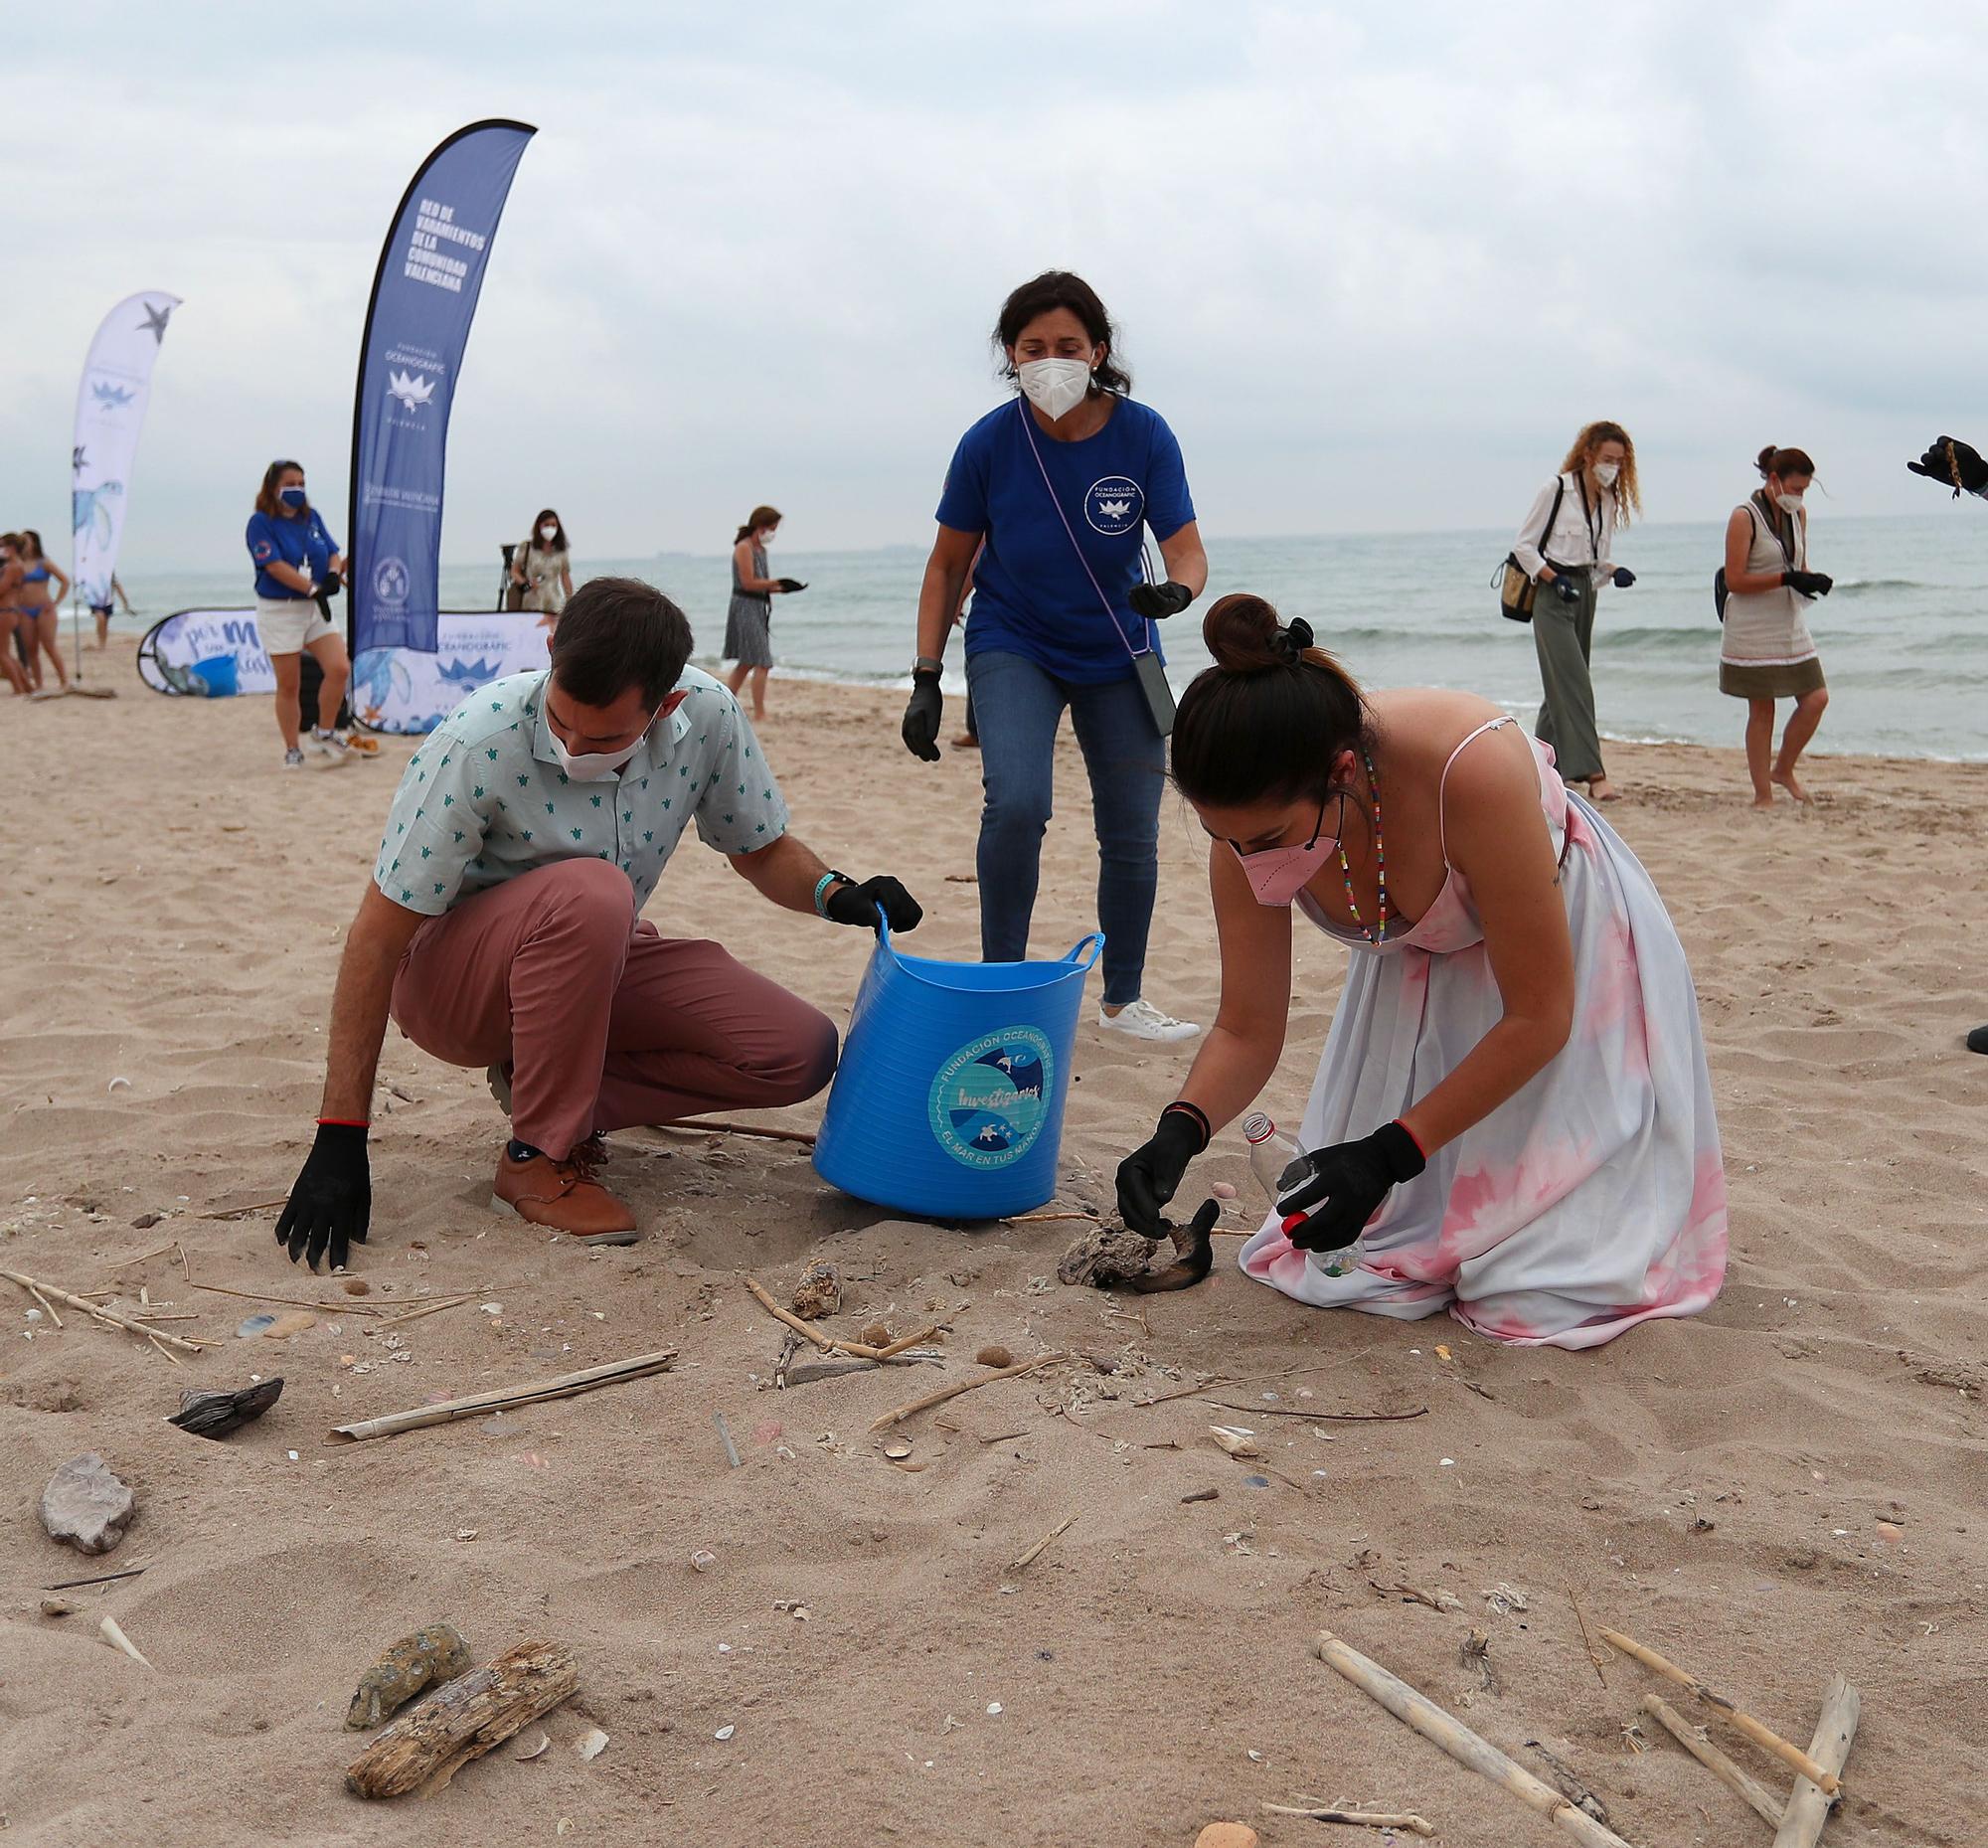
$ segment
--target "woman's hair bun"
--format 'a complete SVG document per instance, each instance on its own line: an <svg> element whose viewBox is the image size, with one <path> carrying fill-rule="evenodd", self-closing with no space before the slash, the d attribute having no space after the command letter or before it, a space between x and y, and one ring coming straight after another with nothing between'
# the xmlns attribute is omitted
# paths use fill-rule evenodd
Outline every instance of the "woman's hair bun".
<svg viewBox="0 0 1988 1848"><path fill-rule="evenodd" d="M1250 592L1233 592L1218 599L1208 610L1203 622L1204 640L1218 668L1232 674L1261 673L1286 662L1278 646L1281 631L1277 611L1267 600Z"/></svg>
<svg viewBox="0 0 1988 1848"><path fill-rule="evenodd" d="M1778 445L1770 443L1761 449L1756 456L1755 466L1762 479L1766 479L1770 473L1773 459L1779 451Z"/></svg>

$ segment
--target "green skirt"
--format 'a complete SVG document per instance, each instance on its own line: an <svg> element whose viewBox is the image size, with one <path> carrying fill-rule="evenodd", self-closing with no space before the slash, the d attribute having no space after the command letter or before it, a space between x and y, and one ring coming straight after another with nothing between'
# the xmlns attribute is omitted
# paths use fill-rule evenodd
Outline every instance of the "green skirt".
<svg viewBox="0 0 1988 1848"><path fill-rule="evenodd" d="M1719 683L1721 692L1737 698L1751 699L1797 698L1825 687L1825 680L1819 656L1798 662L1748 665L1721 661Z"/></svg>

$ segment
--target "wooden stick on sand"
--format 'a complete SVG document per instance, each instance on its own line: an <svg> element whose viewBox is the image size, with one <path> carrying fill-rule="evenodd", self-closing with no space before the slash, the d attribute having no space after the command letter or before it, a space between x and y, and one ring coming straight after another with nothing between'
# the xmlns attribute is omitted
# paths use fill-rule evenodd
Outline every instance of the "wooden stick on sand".
<svg viewBox="0 0 1988 1848"><path fill-rule="evenodd" d="M669 1131L688 1133L719 1133L787 1142L812 1147L818 1140L817 1134L772 1126L749 1124L728 1120L688 1118L656 1127Z"/></svg>
<svg viewBox="0 0 1988 1848"><path fill-rule="evenodd" d="M1703 1737L1701 1730L1691 1726L1656 1693L1644 1694L1640 1706L1669 1732L1675 1741L1745 1801L1770 1826L1779 1827L1786 1807L1780 1798Z"/></svg>
<svg viewBox="0 0 1988 1848"><path fill-rule="evenodd" d="M1292 1806L1262 1801L1260 1807L1264 1813L1308 1818L1335 1823L1380 1828L1405 1829L1420 1837L1434 1837L1437 1832L1435 1825L1419 1814L1358 1811L1332 1807L1314 1807Z"/></svg>
<svg viewBox="0 0 1988 1848"><path fill-rule="evenodd" d="M39 1298L51 1296L111 1326L196 1354L201 1353L203 1344L197 1340L159 1331L140 1321L122 1316L53 1284L10 1269L0 1269L0 1276L15 1283Z"/></svg>
<svg viewBox="0 0 1988 1848"><path fill-rule="evenodd" d="M673 1349L633 1357L555 1378L527 1388L492 1391L334 1428L330 1435L350 1441L368 1440L465 1418L567 1398L669 1369L678 1355Z"/></svg>
<svg viewBox="0 0 1988 1848"><path fill-rule="evenodd" d="M444 1786L462 1764L490 1751L572 1695L578 1687L578 1666L573 1652L549 1640L522 1642L493 1661L448 1682L383 1730L346 1770L347 1787L364 1798L394 1797L424 1786L430 1794Z"/></svg>
<svg viewBox="0 0 1988 1848"><path fill-rule="evenodd" d="M1051 1543L1071 1526L1076 1518L1074 1514L1065 1519L1011 1562L1009 1570L1020 1571L1029 1566Z"/></svg>
<svg viewBox="0 0 1988 1848"><path fill-rule="evenodd" d="M1840 1781L1829 1769L1749 1716L1698 1679L1631 1637L1604 1626L1597 1626L1598 1633L1607 1644L1629 1655L1672 1682L1697 1694L1726 1722L1795 1771L1816 1783L1825 1794L1834 1795L1841 1787Z"/></svg>
<svg viewBox="0 0 1988 1848"><path fill-rule="evenodd" d="M1840 1673L1832 1681L1808 1755L1828 1770L1839 1770L1845 1763L1860 1717L1861 1699ZM1815 1848L1834 1802L1808 1775L1798 1776L1774 1841L1774 1848Z"/></svg>
<svg viewBox="0 0 1988 1848"><path fill-rule="evenodd" d="M1320 1631L1314 1647L1320 1658L1394 1715L1457 1761L1513 1794L1587 1848L1629 1848L1619 1836L1581 1811L1562 1793L1552 1788L1426 1698L1328 1631Z"/></svg>
<svg viewBox="0 0 1988 1848"><path fill-rule="evenodd" d="M1047 1351L1029 1360L1004 1368L982 1373L972 1378L937 1390L886 1413L872 1423L870 1430L881 1430L922 1411L947 1401L961 1394L988 1384L1019 1377L1051 1362L1066 1358L1061 1351Z"/></svg>
<svg viewBox="0 0 1988 1848"><path fill-rule="evenodd" d="M777 1303L755 1278L747 1276L745 1280L749 1291L774 1317L825 1352L846 1354L855 1358L878 1362L886 1361L921 1344L940 1332L935 1324L881 1348L824 1333Z"/></svg>

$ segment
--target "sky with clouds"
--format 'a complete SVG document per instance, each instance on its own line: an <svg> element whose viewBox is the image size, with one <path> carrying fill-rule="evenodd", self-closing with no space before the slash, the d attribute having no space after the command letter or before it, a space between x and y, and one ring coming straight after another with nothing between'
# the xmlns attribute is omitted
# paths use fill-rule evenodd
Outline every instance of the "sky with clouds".
<svg viewBox="0 0 1988 1848"><path fill-rule="evenodd" d="M1650 519L1716 519L1752 484L1748 459L1768 439L1809 447L1838 514L1927 511L1931 491L1902 464L1942 429L1988 444L1988 258L1979 225L1988 163L1988 12L1811 4L759 4L744 7L447 0L313 7L75 3L15 26L4 171L12 216L0 417L0 521L63 531L76 379L95 321L135 288L184 296L160 360L126 527L128 565L229 567L264 461L301 455L320 503L343 510L356 351L379 245L413 168L450 128L488 114L537 123L497 239L454 409L443 557L472 561L554 502L585 555L721 550L754 501L782 506L795 550L923 543L954 439L1000 393L986 336L1007 289L1052 264L1089 276L1118 319L1137 390L1180 433L1205 532L1258 535L1512 526L1581 421L1614 416L1636 434Z"/></svg>

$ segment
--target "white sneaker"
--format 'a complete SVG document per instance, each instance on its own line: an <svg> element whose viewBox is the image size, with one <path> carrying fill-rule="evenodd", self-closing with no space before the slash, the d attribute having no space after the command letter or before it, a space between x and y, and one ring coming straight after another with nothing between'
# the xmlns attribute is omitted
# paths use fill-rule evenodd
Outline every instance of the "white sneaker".
<svg viewBox="0 0 1988 1848"><path fill-rule="evenodd" d="M307 742L311 750L328 759L327 768L356 760L350 752L346 740L335 733L324 732L314 728L307 735Z"/></svg>
<svg viewBox="0 0 1988 1848"><path fill-rule="evenodd" d="M285 754L282 764L283 769L299 769L303 767L305 760L301 749L295 748L288 748Z"/></svg>
<svg viewBox="0 0 1988 1848"><path fill-rule="evenodd" d="M1200 1025L1169 1016L1141 997L1122 1007L1114 1016L1100 1005L1098 1019L1100 1027L1120 1032L1137 1039L1155 1042L1180 1042L1194 1037L1202 1031Z"/></svg>

